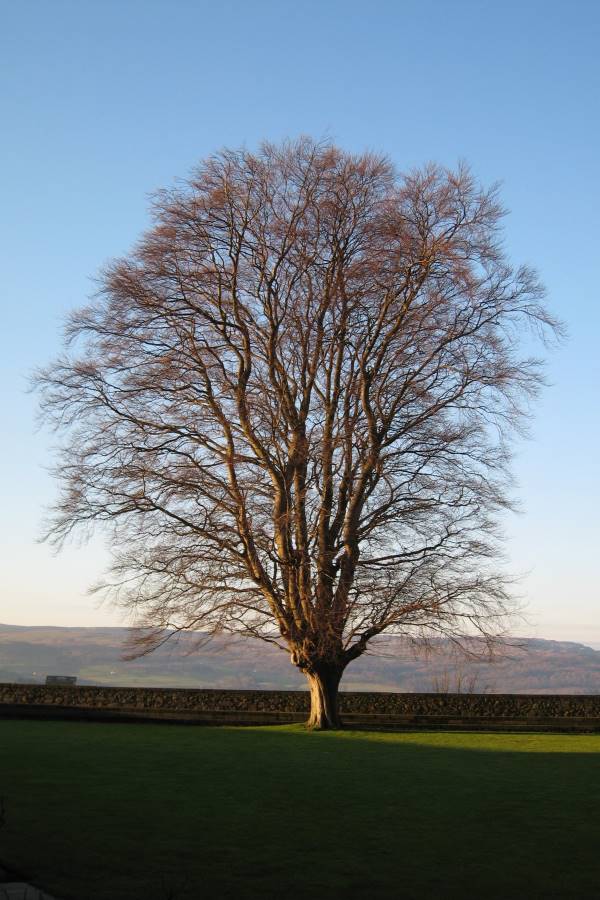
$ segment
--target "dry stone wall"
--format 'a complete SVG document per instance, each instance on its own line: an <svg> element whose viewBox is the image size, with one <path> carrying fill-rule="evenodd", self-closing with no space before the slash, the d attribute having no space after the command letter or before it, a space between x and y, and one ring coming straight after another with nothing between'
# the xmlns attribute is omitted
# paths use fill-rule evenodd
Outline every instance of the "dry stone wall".
<svg viewBox="0 0 600 900"><path fill-rule="evenodd" d="M0 684L0 716L26 716L84 718L123 718L201 722L229 722L238 724L303 721L308 712L309 696L307 691L281 691L155 688L9 684ZM517 727L538 726L600 731L600 695L437 694L355 692L341 692L340 711L349 724L400 725L480 726L509 724Z"/></svg>

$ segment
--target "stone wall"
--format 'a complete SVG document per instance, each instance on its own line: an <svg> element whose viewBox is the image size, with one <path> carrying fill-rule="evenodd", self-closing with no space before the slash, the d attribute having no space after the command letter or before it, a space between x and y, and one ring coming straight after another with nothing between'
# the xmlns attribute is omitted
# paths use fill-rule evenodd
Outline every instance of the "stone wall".
<svg viewBox="0 0 600 900"><path fill-rule="evenodd" d="M280 691L152 688L11 684L0 684L0 716L57 718L170 720L180 722L250 724L303 721L308 713L309 696L307 691ZM579 696L573 695L428 694L402 693L340 692L341 715L349 725L384 727L485 727L532 728L600 731L600 695Z"/></svg>

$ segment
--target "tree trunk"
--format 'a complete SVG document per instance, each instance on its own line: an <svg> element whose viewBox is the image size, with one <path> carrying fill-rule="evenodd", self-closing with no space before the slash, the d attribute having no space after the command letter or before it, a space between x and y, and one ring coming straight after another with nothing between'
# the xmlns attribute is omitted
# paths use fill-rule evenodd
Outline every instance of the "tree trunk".
<svg viewBox="0 0 600 900"><path fill-rule="evenodd" d="M319 671L305 672L309 684L311 700L310 715L307 723L307 727L318 730L333 729L338 729L342 727L338 709L338 688L344 669L332 668L326 669L320 668Z"/></svg>

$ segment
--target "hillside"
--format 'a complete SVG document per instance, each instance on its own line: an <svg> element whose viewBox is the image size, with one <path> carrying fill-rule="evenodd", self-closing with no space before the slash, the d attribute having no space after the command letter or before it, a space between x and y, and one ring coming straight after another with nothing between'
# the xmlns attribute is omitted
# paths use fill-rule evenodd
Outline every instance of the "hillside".
<svg viewBox="0 0 600 900"><path fill-rule="evenodd" d="M0 625L0 681L42 682L47 674L76 675L80 683L123 685L281 689L302 689L306 686L302 675L290 665L287 655L273 646L248 639L216 640L194 652L194 638L188 634L143 659L127 662L122 659L123 648L128 632L123 628L72 628ZM521 641L521 647L507 649L507 656L492 663L457 660L446 643L440 642L434 653L419 655L401 639L391 638L381 641L378 655L369 655L352 664L344 677L342 688L348 690L414 691L457 691L531 693L600 693L600 652L582 644L532 639Z"/></svg>

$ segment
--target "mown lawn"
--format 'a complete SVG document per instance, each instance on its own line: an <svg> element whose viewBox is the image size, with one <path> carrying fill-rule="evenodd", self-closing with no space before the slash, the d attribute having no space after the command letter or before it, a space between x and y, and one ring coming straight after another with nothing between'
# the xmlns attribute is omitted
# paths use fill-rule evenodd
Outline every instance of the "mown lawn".
<svg viewBox="0 0 600 900"><path fill-rule="evenodd" d="M451 733L308 733L298 726L249 729L83 723L1 721L0 726L0 795L4 797L7 824L0 831L0 861L64 900L178 900L230 898L443 898L598 898L600 894L600 736Z"/></svg>

